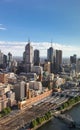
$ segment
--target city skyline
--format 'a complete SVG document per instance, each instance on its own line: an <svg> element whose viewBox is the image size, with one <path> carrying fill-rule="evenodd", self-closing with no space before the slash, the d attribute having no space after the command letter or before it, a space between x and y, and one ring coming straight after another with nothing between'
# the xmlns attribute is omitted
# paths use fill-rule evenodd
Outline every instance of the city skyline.
<svg viewBox="0 0 80 130"><path fill-rule="evenodd" d="M71 58L69 57L75 54L78 56L76 57L80 57L80 51L79 46L75 47L77 46L65 45L61 44L52 42L53 43L49 42L32 42L31 40L30 44L31 42L31 47L32 45L34 50L37 49L40 51L40 57L47 57L47 49L52 46L54 50L58 49L56 50L62 50L63 56L64 57ZM26 44L28 44L28 41L24 42L15 41L13 42L0 41L0 48L1 52L2 52L7 55L10 51L11 52L13 56L18 56L22 57L23 55L23 53L25 49Z"/></svg>
<svg viewBox="0 0 80 130"><path fill-rule="evenodd" d="M51 40L53 43L53 47L56 48L61 49L63 52L63 57L69 57L70 55L77 54L79 57L80 55L79 49L80 45L79 46L80 38L80 25L79 27L80 19L80 14L79 16L80 8L80 1L78 0L66 0L68 1L60 0L49 0L24 0L0 0L0 48L4 53L8 53L10 51L15 56L22 56L23 50L24 52L24 47L29 36L31 39L32 46L34 44L36 44L36 48L41 48L38 46L45 47L46 45L45 54L42 48L40 54L41 56L45 56L46 52L46 49L48 49Z"/></svg>

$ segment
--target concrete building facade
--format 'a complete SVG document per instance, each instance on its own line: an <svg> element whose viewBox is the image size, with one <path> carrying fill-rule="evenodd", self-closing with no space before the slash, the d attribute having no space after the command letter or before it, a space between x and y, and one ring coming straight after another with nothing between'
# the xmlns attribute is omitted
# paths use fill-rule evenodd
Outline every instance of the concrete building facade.
<svg viewBox="0 0 80 130"><path fill-rule="evenodd" d="M18 102L18 100L22 100L27 96L26 93L26 85L24 81L20 81L22 82L19 82L14 85L14 89L13 89L15 93L15 98Z"/></svg>

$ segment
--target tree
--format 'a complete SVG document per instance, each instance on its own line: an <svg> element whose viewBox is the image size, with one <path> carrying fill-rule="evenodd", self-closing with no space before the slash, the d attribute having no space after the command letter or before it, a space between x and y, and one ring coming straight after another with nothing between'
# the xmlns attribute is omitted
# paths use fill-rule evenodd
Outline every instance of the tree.
<svg viewBox="0 0 80 130"><path fill-rule="evenodd" d="M64 106L63 104L64 108L68 107L68 103L66 103L68 102L64 103Z"/></svg>
<svg viewBox="0 0 80 130"><path fill-rule="evenodd" d="M32 120L30 124L30 128L33 128L37 126L38 124L35 118L34 120Z"/></svg>
<svg viewBox="0 0 80 130"><path fill-rule="evenodd" d="M8 113L5 107L2 111L3 115L7 115Z"/></svg>
<svg viewBox="0 0 80 130"><path fill-rule="evenodd" d="M36 122L37 120L38 124L41 124L42 122L42 117L37 117Z"/></svg>
<svg viewBox="0 0 80 130"><path fill-rule="evenodd" d="M10 107L7 107L6 109L9 114L11 111Z"/></svg>

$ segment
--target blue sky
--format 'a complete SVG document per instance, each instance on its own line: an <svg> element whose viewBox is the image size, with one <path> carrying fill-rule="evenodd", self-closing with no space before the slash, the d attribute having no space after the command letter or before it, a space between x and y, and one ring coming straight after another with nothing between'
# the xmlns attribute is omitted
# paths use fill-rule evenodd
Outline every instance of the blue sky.
<svg viewBox="0 0 80 130"><path fill-rule="evenodd" d="M27 41L28 37L30 37L31 41L34 42L50 42L51 40L55 43L58 43L62 45L73 46L79 46L80 42L80 0L0 0L0 41L10 42L17 41L19 45L19 43Z"/></svg>

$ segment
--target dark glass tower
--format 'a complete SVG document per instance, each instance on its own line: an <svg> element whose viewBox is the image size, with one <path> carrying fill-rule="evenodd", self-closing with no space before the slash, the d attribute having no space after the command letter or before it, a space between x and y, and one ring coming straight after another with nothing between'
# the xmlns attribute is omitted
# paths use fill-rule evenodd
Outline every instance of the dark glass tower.
<svg viewBox="0 0 80 130"><path fill-rule="evenodd" d="M35 49L37 50L34 50L34 65L39 66L40 62L40 55L39 50Z"/></svg>

